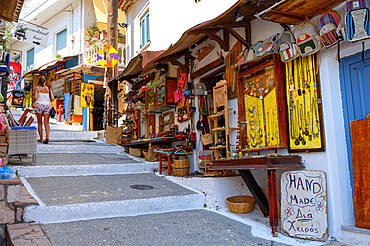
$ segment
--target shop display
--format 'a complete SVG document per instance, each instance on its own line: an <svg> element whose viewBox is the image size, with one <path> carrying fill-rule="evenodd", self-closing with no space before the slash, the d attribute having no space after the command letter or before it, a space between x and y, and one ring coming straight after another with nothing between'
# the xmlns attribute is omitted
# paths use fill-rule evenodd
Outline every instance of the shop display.
<svg viewBox="0 0 370 246"><path fill-rule="evenodd" d="M242 51L242 46L240 42L238 41L225 57L225 75L227 83L227 88L228 98L231 99L236 97L237 95L236 85L237 81L237 75L238 71L239 70L235 69L235 64L237 64L239 59L239 55Z"/></svg>
<svg viewBox="0 0 370 246"><path fill-rule="evenodd" d="M215 146L209 148L214 151L215 155L215 159L217 160L221 158L231 158L230 151L230 140L229 136L231 128L229 126L229 117L227 89L227 85L226 81L219 81L213 89L213 94L214 114L209 116L209 117L213 119L213 127L211 130L214 136L214 142Z"/></svg>
<svg viewBox="0 0 370 246"><path fill-rule="evenodd" d="M240 147L246 151L278 148L287 147L286 139L285 106L281 103L285 103L282 65L278 55L270 55L255 65L247 63L241 67L244 71L239 74L239 87L242 91L239 100L239 119L242 126L240 130Z"/></svg>
<svg viewBox="0 0 370 246"><path fill-rule="evenodd" d="M88 108L92 109L94 106L94 86L93 84L83 83L81 85L81 107Z"/></svg>
<svg viewBox="0 0 370 246"><path fill-rule="evenodd" d="M286 87L288 110L289 142L290 150L318 150L323 149L320 112L319 105L321 102L319 95L318 79L316 73L316 58L314 54L306 57L300 57L285 64L286 74Z"/></svg>
<svg viewBox="0 0 370 246"><path fill-rule="evenodd" d="M168 77L164 77L166 78L159 79L152 82L149 87L145 89L147 108L147 113L161 113L166 111L176 106L174 94L177 88L176 83L176 78Z"/></svg>

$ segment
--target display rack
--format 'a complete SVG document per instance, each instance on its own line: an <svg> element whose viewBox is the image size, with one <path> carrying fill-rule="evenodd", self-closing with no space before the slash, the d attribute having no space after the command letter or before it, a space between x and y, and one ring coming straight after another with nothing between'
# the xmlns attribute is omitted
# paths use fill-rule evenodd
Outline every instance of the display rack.
<svg viewBox="0 0 370 246"><path fill-rule="evenodd" d="M225 149L226 151L226 158L230 158L230 139L229 135L230 133L230 129L237 129L235 128L229 128L229 110L233 110L228 108L227 84L225 80L217 84L213 89L213 94L214 114L208 117L213 118L213 123L214 121L213 127L211 130L214 134L214 142L215 146L209 147L214 151L216 160L219 160L221 152ZM224 117L225 124L221 125L219 124L218 119L220 117Z"/></svg>
<svg viewBox="0 0 370 246"><path fill-rule="evenodd" d="M289 151L324 151L323 130L323 121L321 117L321 99L320 94L319 79L316 73L316 54L304 57L300 57L285 64L286 76L286 89L288 110L289 140Z"/></svg>
<svg viewBox="0 0 370 246"><path fill-rule="evenodd" d="M239 68L240 72L238 78L238 97L240 132L240 139L242 151L258 151L262 150L284 148L288 147L287 140L286 108L285 104L284 73L283 65L278 55L267 55L243 64Z"/></svg>
<svg viewBox="0 0 370 246"><path fill-rule="evenodd" d="M169 131L172 124L174 124L174 113L173 111L169 111L169 112L162 113L159 117L159 133L165 133Z"/></svg>

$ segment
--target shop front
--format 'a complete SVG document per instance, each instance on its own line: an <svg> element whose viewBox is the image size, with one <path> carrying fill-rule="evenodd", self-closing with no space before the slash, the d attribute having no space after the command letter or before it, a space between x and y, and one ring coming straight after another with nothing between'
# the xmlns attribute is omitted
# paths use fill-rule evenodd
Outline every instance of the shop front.
<svg viewBox="0 0 370 246"><path fill-rule="evenodd" d="M302 2L302 7L290 8L291 1L283 1L266 10L259 11L259 19L253 18L255 9L241 1L218 18L198 25L185 32L177 43L145 65L137 75L129 79L132 86L126 94L127 107L124 134L123 146L135 149L146 149L149 157L158 155L160 173L167 168L169 176L178 167L179 161L187 157L191 175L181 180L197 177L220 177L228 182L222 192L231 195L237 187L248 187L263 215L269 217L272 235L280 232L293 237L325 241L330 237L347 242L368 243L367 195L366 167L368 152L364 146L368 135L368 113L366 87L368 51L362 49L361 43L333 42L329 48L328 32L316 33L315 28L321 30L329 19L327 10L320 14L314 10L332 8L339 12L345 11L343 1L325 2ZM315 211L316 220L298 220L289 226L290 216L294 213L301 216L307 207ZM289 183L302 191L292 196L289 209L283 197L290 192L286 188L287 176ZM307 191L315 191L320 186L319 196L297 198ZM236 13L247 16L245 22L237 26L235 19ZM231 182L224 176L241 175ZM218 200L218 207L226 205L224 200ZM198 186L194 184L193 188L205 192ZM279 203L283 204L279 213L278 208ZM262 192L267 189L267 196Z"/></svg>

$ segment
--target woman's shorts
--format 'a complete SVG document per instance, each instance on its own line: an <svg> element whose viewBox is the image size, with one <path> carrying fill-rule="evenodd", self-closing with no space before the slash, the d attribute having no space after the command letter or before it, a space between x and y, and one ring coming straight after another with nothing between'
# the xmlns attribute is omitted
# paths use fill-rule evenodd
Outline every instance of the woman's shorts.
<svg viewBox="0 0 370 246"><path fill-rule="evenodd" d="M35 113L44 114L50 114L51 106L50 104L42 104L36 103L35 106Z"/></svg>

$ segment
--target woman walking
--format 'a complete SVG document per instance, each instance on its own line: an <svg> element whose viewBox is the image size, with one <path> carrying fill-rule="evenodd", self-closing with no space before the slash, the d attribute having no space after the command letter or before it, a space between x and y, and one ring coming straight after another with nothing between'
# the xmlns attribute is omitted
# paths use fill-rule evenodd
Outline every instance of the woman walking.
<svg viewBox="0 0 370 246"><path fill-rule="evenodd" d="M35 89L34 95L35 103L35 112L37 117L38 127L38 131L40 138L37 142L42 142L46 145L49 141L49 139L50 127L49 122L51 106L51 101L55 100L54 99L54 96L52 92L46 85L46 80L44 76L39 77L38 85ZM42 117L44 117L44 124L46 136L44 140L43 141L43 136Z"/></svg>

